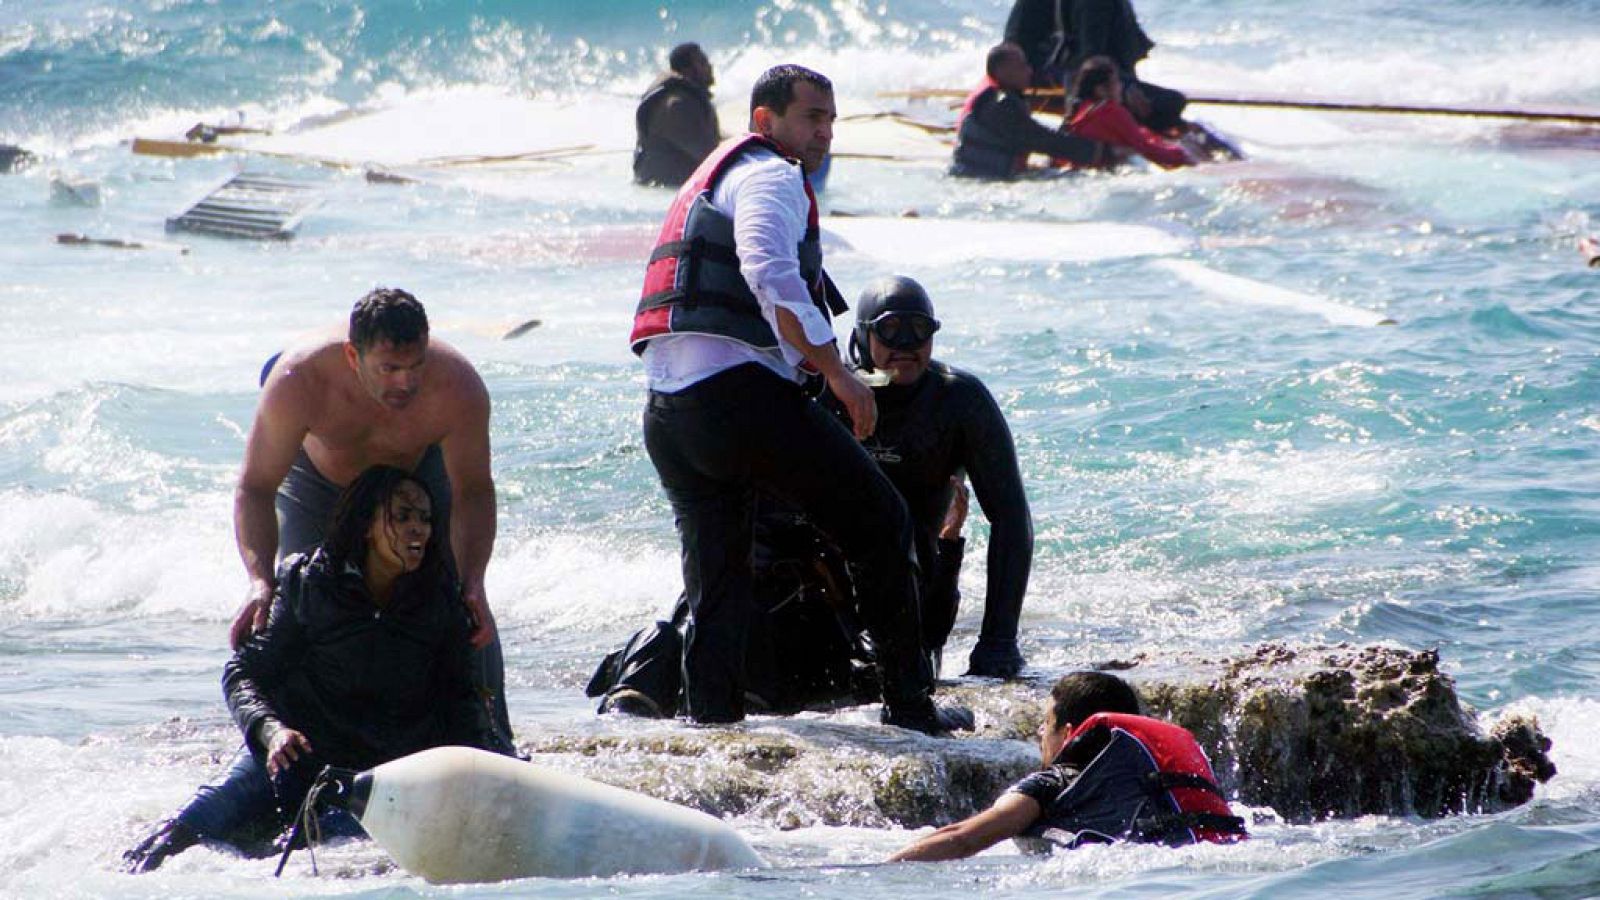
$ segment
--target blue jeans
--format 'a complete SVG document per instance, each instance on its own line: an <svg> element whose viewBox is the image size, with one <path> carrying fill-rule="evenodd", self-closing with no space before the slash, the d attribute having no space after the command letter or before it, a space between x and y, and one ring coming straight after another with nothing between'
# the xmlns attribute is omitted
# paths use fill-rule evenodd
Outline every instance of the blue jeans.
<svg viewBox="0 0 1600 900"><path fill-rule="evenodd" d="M246 849L249 845L268 843L292 823L311 785L306 773L316 770L303 764L282 772L275 778L269 778L263 763L258 760L243 746L233 759L225 776L218 782L202 786L178 814L177 819L203 839L228 843ZM318 820L324 837L366 836L357 820L344 809L323 811Z"/></svg>

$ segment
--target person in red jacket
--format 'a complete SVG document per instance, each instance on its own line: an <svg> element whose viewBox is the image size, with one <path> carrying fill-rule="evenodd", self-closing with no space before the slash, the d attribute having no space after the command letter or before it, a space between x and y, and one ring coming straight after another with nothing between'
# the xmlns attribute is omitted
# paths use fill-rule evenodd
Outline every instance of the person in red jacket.
<svg viewBox="0 0 1600 900"><path fill-rule="evenodd" d="M1010 787L986 810L930 833L892 856L889 861L936 861L970 857L1007 838L1026 838L1050 847L1075 848L1084 844L1129 841L1177 846L1202 842L1227 843L1247 838L1243 820L1233 816L1217 785L1210 763L1190 732L1177 725L1141 715L1138 695L1128 682L1105 672L1081 671L1066 675L1053 687L1039 732L1043 768Z"/></svg>
<svg viewBox="0 0 1600 900"><path fill-rule="evenodd" d="M1197 155L1181 142L1164 139L1139 123L1123 102L1123 82L1116 63L1108 57L1101 56L1087 60L1077 74L1070 96L1076 100L1064 125L1066 131L1079 137L1096 141L1139 155L1164 168L1176 168L1194 164L1199 161Z"/></svg>

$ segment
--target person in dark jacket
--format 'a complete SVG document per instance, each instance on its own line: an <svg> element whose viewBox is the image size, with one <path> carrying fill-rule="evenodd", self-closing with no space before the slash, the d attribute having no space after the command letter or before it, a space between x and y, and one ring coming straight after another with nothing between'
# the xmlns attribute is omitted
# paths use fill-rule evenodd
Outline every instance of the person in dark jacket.
<svg viewBox="0 0 1600 900"><path fill-rule="evenodd" d="M1182 114L1188 99L1180 92L1138 80L1136 66L1156 46L1140 26L1130 0L1017 0L1006 25L1005 38L1022 46L1034 68L1032 83L1036 86L1066 86L1087 59L1104 55L1116 62L1125 79L1126 104L1140 124L1157 132L1166 132L1183 127Z"/></svg>
<svg viewBox="0 0 1600 900"><path fill-rule="evenodd" d="M1021 48L1014 44L1002 43L989 51L986 61L987 79L968 97L960 118L950 174L959 177L1009 181L1026 170L1029 153L1042 153L1080 167L1100 166L1106 149L1096 142L1052 129L1035 120L1024 93L1033 72Z"/></svg>
<svg viewBox="0 0 1600 900"><path fill-rule="evenodd" d="M714 67L698 44L685 42L674 48L669 56L670 72L654 83L644 94L636 112L637 141L633 161L634 180L638 184L679 187L720 141L720 128L710 89L715 84Z"/></svg>
<svg viewBox="0 0 1600 900"><path fill-rule="evenodd" d="M1026 838L1025 849L1038 850L1126 840L1175 846L1200 842L1229 843L1247 838L1242 818L1234 817L1216 785L1210 763L1190 732L1178 726L1141 715L1138 693L1128 683L1109 673L1082 670L1062 677L1051 690L1038 733L1042 767L1006 790L989 809L928 834L893 855L889 861L936 861L970 857L1007 838Z"/></svg>
<svg viewBox="0 0 1600 900"><path fill-rule="evenodd" d="M1005 24L1003 37L1005 42L1018 46L1024 53L1032 71L1030 83L1038 88L1060 84L1053 67L1060 48L1062 27L1060 22L1061 0L1016 0Z"/></svg>
<svg viewBox="0 0 1600 900"><path fill-rule="evenodd" d="M964 554L962 531L967 505L963 483L968 477L991 527L985 607L979 638L969 658L968 675L1013 678L1025 664L1017 643L1021 608L1031 569L1033 542L1031 517L1009 428L991 394L976 377L932 359L933 336L940 326L926 291L914 279L899 277L882 280L862 293L848 352L858 369L887 375L887 383L874 387L879 417L877 430L863 445L907 503L914 525L918 558L923 560L920 609L924 650L938 660L952 629L960 600L958 581ZM826 538L781 504L763 499L755 522L754 611L745 644L746 689L775 712L830 702L857 691L854 672L871 656L854 613L854 582L844 557ZM688 609L681 597L672 617L640 631L601 664L588 686L589 697L604 697L599 711L651 716L672 716L679 706L681 633ZM823 403L844 419L843 406L824 396Z"/></svg>
<svg viewBox="0 0 1600 900"><path fill-rule="evenodd" d="M421 479L396 467L373 466L362 473L342 494L326 539L315 551L286 560L265 628L240 647L224 669L223 686L229 708L245 742L221 783L203 787L179 813L124 856L131 872L146 872L202 839L248 847L261 838L269 839L289 824L323 765L362 770L435 746L458 745L496 749L487 707L471 688L470 625L454 579L444 562L441 531L432 528L433 501ZM324 833L360 834L359 826L345 814L333 812L324 823Z"/></svg>

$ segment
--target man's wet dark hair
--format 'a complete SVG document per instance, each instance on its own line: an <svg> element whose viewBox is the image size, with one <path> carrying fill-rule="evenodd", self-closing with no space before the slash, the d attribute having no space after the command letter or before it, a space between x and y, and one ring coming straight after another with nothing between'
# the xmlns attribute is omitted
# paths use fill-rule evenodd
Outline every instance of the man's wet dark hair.
<svg viewBox="0 0 1600 900"><path fill-rule="evenodd" d="M429 328L426 313L421 303L412 295L404 290L392 288L377 288L362 297L352 308L349 321L348 341L363 355L379 342L386 341L397 347L413 345L428 338Z"/></svg>
<svg viewBox="0 0 1600 900"><path fill-rule="evenodd" d="M1084 61L1075 76L1067 98L1075 103L1087 103L1093 101L1095 92L1101 87L1120 77L1118 64L1109 56L1095 56Z"/></svg>
<svg viewBox="0 0 1600 900"><path fill-rule="evenodd" d="M393 466L377 465L364 470L340 495L326 536L320 546L336 566L351 564L361 568L365 563L366 539L373 522L385 514L389 504L400 485L408 482L417 486L430 499L430 509L437 510L437 501L425 483L414 474ZM442 536L443 529L434 526L427 543L422 562L417 571L402 577L421 579L421 584L433 584L443 563Z"/></svg>
<svg viewBox="0 0 1600 900"><path fill-rule="evenodd" d="M1016 56L1021 56L1025 61L1026 57L1025 51L1018 45L1010 42L1003 42L991 48L986 57L986 73L991 79L996 78L998 69L1007 61Z"/></svg>
<svg viewBox="0 0 1600 900"><path fill-rule="evenodd" d="M752 90L750 107L752 114L757 107L766 107L781 117L794 99L795 85L802 82L809 83L819 90L832 95L833 89L831 81L819 73L798 65L786 64L770 68L759 77Z"/></svg>
<svg viewBox="0 0 1600 900"><path fill-rule="evenodd" d="M670 52L668 61L670 69L674 72L680 74L685 74L697 58L704 56L702 49L698 43L690 42L685 42L674 47Z"/></svg>
<svg viewBox="0 0 1600 900"><path fill-rule="evenodd" d="M1065 723L1080 724L1095 713L1119 713L1139 715L1141 711L1138 695L1131 685L1114 675L1093 671L1082 671L1066 674L1052 688L1051 695L1053 703L1054 727L1058 728Z"/></svg>

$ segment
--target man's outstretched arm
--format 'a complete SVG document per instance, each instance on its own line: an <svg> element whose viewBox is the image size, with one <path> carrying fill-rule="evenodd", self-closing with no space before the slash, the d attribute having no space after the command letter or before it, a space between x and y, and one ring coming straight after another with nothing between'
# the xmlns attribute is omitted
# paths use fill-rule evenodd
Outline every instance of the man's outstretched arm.
<svg viewBox="0 0 1600 900"><path fill-rule="evenodd" d="M977 854L1003 840L1019 835L1039 818L1042 809L1037 801L1023 794L1007 791L988 809L960 822L941 828L894 854L888 861L936 861L964 858Z"/></svg>

